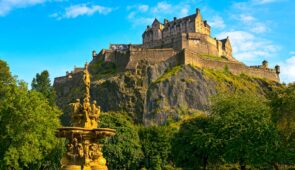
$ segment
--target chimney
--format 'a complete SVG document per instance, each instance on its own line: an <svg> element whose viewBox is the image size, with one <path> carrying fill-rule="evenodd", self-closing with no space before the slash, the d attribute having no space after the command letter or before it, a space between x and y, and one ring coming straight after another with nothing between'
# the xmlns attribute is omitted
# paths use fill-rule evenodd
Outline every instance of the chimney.
<svg viewBox="0 0 295 170"><path fill-rule="evenodd" d="M166 19L164 19L164 25L168 24L169 21Z"/></svg>
<svg viewBox="0 0 295 170"><path fill-rule="evenodd" d="M196 13L197 15L200 14L200 9L198 8L196 8Z"/></svg>
<svg viewBox="0 0 295 170"><path fill-rule="evenodd" d="M95 50L92 51L92 56L93 58L96 57L97 54Z"/></svg>
<svg viewBox="0 0 295 170"><path fill-rule="evenodd" d="M276 74L280 74L280 66L278 65L275 66Z"/></svg>

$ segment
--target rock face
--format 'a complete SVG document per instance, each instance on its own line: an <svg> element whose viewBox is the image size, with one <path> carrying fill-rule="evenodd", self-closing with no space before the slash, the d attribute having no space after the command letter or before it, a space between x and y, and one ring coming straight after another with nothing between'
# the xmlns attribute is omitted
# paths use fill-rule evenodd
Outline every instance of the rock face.
<svg viewBox="0 0 295 170"><path fill-rule="evenodd" d="M104 75L99 75L93 71L91 89L91 98L96 101L101 107L102 111L118 111L126 112L132 115L136 122L141 123L147 126L154 125L160 125L165 123L169 120L180 120L185 115L189 115L201 112L207 112L210 104L210 97L222 91L231 91L235 90L250 91L260 94L264 94L266 90L271 90L272 83L259 79L250 78L244 75L235 76L225 71L221 72L217 72L212 70L200 69L189 65L175 66L174 68L172 63L162 63L150 66L147 62L143 61L138 65L136 70L132 72L128 71L127 72L115 73ZM81 98L83 93L79 79L81 79L81 74L76 74L64 81L54 83L58 98L57 104L63 109L65 113L62 120L64 125L69 125L69 121L68 112L69 108L65 103L73 102L77 98Z"/></svg>
<svg viewBox="0 0 295 170"><path fill-rule="evenodd" d="M187 66L179 66L172 69L170 74L166 73L153 83L148 90L146 96L146 109L143 115L144 124L148 125L153 124L162 124L166 122L168 118L176 119L180 119L182 114L192 114L198 110L203 111L207 111L209 107L209 97L217 93L214 82L210 80L206 80L203 75L201 71L190 66L186 65Z"/></svg>

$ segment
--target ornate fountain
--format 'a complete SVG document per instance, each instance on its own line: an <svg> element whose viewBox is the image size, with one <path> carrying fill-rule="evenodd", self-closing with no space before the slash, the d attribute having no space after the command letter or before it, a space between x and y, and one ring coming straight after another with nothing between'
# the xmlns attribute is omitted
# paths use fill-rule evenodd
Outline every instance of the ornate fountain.
<svg viewBox="0 0 295 170"><path fill-rule="evenodd" d="M91 105L90 100L90 75L88 71L88 65L86 62L85 67L83 73L83 79L85 87L85 92L82 104L78 98L75 103L71 103L70 105L72 109L71 116L72 127L63 127L58 129L56 136L60 138L67 138L66 148L66 152L63 157L61 161L61 170L107 170L106 160L103 156L102 151L102 146L99 142L99 140L105 137L109 137L115 135L115 130L107 128L97 128L99 121L100 111L100 107L96 105L96 100Z"/></svg>

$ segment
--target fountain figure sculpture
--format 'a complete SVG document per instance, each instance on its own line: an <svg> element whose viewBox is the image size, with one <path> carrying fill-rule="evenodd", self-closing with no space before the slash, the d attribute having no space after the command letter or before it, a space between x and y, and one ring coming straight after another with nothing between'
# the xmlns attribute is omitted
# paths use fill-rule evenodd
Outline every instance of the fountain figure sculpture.
<svg viewBox="0 0 295 170"><path fill-rule="evenodd" d="M96 101L94 100L91 105L90 100L90 75L88 71L88 65L86 62L85 67L83 74L83 81L85 86L85 90L83 102L82 104L78 98L75 103L70 103L70 107L72 108L71 115L71 121L72 127L66 127L58 128L56 135L58 137L67 139L66 152L63 157L61 161L61 170L107 170L106 160L103 156L102 151L102 146L99 142L99 140L105 137L109 137L115 135L115 130L107 128L98 128L100 112L100 107L96 105Z"/></svg>

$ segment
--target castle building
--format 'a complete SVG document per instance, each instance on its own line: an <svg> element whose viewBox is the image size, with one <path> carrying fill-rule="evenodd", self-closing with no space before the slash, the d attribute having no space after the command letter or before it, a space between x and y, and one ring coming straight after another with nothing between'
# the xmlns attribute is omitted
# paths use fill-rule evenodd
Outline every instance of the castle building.
<svg viewBox="0 0 295 170"><path fill-rule="evenodd" d="M193 65L199 68L206 68L218 70L222 70L226 67L231 73L236 75L243 74L250 76L267 79L278 82L279 80L280 67L278 65L273 68L268 68L268 64L265 60L262 65L254 66L247 66L243 63L235 59L232 54L232 48L229 37L219 40L211 37L211 28L207 21L202 19L200 9L197 8L195 14L190 15L179 19L175 17L171 22L164 18L164 24L155 18L151 26L147 26L146 30L142 33L142 44L110 44L109 49L102 49L98 54L94 51L92 52L93 60L89 63L91 65L101 61L114 63L117 71L124 71L128 70L137 72L137 70L140 66L141 63L147 63L151 66L155 66L162 63L171 67L179 65L188 64ZM69 74L68 78L80 70L75 70ZM62 81L66 78L63 77L54 79L57 81Z"/></svg>
<svg viewBox="0 0 295 170"><path fill-rule="evenodd" d="M198 53L202 55L211 55L215 56L224 57L232 61L236 60L232 56L232 49L229 38L224 39L220 40L211 37L211 28L207 21L202 19L201 10L197 8L195 14L182 18L178 19L175 17L171 22L164 18L164 24L155 19L151 26L147 26L147 27L142 36L144 48L172 48L179 51L186 48Z"/></svg>

